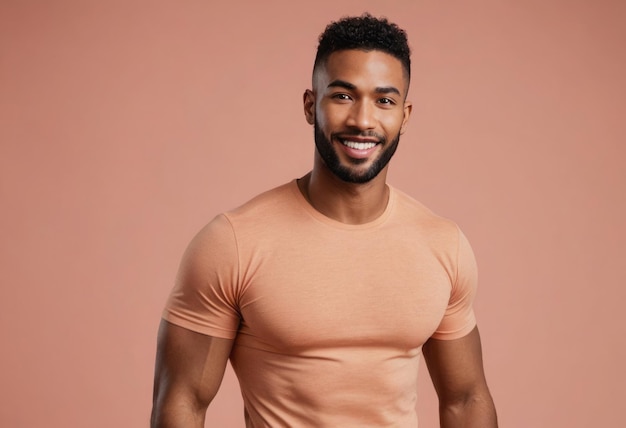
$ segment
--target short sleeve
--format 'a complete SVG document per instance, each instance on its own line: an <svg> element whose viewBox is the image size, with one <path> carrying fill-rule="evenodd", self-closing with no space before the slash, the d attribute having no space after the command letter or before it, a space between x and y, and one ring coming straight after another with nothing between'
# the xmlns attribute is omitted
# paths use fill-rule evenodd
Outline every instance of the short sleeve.
<svg viewBox="0 0 626 428"><path fill-rule="evenodd" d="M470 333L476 325L476 320L473 308L473 302L476 294L477 286L477 267L475 257L471 247L465 235L458 229L458 241L456 259L456 274L452 286L449 303L442 321L436 331L432 336L434 339L446 340L458 339Z"/></svg>
<svg viewBox="0 0 626 428"><path fill-rule="evenodd" d="M237 302L238 266L238 257L235 237L231 224L223 214L215 218L196 235L184 253L179 269L174 287L163 311L163 318L176 325L204 334L221 338L232 339L236 336L240 320Z"/></svg>

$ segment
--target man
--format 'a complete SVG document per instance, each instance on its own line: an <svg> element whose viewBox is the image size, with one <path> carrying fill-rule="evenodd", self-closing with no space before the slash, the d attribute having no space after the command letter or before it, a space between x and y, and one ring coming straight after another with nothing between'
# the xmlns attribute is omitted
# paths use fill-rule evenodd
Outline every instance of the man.
<svg viewBox="0 0 626 428"><path fill-rule="evenodd" d="M386 184L388 166L413 108L406 99L410 75L409 49L404 31L386 21L366 15L331 23L320 37L311 88L303 94L304 115L314 129L316 150L313 169L303 177L261 195L239 208L214 218L192 241L185 254L159 332L152 427L203 427L206 409L218 390L229 357L238 377L245 406L246 427L417 427L416 384L419 360L423 352L440 401L440 417L442 427L496 427L496 415L483 373L480 341L472 309L476 285L475 261L468 242L454 223L436 216L416 201Z"/></svg>

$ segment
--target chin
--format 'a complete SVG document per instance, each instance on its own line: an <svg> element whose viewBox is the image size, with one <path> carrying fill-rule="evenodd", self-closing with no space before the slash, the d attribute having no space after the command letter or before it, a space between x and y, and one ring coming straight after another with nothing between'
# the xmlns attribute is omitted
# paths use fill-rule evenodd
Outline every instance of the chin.
<svg viewBox="0 0 626 428"><path fill-rule="evenodd" d="M316 123L314 131L315 133L315 143L317 151L327 167L334 175L342 181L355 184L365 184L376 178L387 165L393 156L399 143L400 133L378 152L375 159L366 158L362 159L350 159L351 164L347 165L343 163L336 150L338 150L330 140L325 136ZM370 165L362 168L355 168L356 165L368 163L369 161ZM339 141L334 144L341 144Z"/></svg>

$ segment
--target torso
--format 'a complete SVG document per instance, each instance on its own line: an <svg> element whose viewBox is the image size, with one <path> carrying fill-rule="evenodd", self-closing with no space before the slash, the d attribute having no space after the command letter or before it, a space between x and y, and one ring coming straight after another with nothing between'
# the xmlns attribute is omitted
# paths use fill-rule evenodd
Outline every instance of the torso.
<svg viewBox="0 0 626 428"><path fill-rule="evenodd" d="M228 215L235 231L240 259L240 289L238 301L241 323L231 357L231 361L240 381L247 409L249 426L359 426L416 426L415 404L417 372L422 345L438 327L450 298L452 268L445 252L447 244L441 244L441 238L454 241L454 227L417 205L408 209L407 201L396 194L392 195L389 206L376 221L364 225L346 226L317 214L308 207L293 183L285 191L293 192L296 203L270 214L262 204L252 211L240 210Z"/></svg>

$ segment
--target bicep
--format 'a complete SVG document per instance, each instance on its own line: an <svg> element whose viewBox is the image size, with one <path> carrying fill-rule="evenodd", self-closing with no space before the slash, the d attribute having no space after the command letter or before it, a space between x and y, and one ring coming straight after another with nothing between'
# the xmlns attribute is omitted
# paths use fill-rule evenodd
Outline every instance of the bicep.
<svg viewBox="0 0 626 428"><path fill-rule="evenodd" d="M234 340L214 337L194 332L162 320L159 330L155 371L154 390L154 408L159 412L170 412L185 407L202 414L219 389Z"/></svg>
<svg viewBox="0 0 626 428"><path fill-rule="evenodd" d="M478 330L476 326L469 334L461 338L452 340L444 340L430 339L423 345L423 354L436 391L441 400L452 401L461 401L478 390L486 389L486 384L483 367L481 344Z"/></svg>

